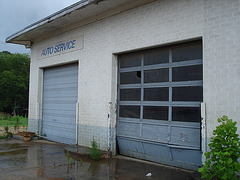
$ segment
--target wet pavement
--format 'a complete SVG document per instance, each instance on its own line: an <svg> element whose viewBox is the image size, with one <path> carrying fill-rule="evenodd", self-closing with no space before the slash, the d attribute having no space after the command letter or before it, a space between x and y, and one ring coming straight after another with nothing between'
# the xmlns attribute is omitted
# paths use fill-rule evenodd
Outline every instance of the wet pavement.
<svg viewBox="0 0 240 180"><path fill-rule="evenodd" d="M157 179L162 180L176 180L195 179L199 179L199 175L198 173L156 164L143 161L137 161L120 156L109 159L102 159L98 161L93 161L87 156L80 156L75 154L71 154L72 160L68 160L66 151L64 151L65 145L40 140L25 142L14 139L7 139L5 140L0 140L0 179L13 180L40 179L52 179L59 180L63 179L100 180L139 180L144 179L149 180L153 180ZM149 173L153 174L150 178L145 176Z"/></svg>

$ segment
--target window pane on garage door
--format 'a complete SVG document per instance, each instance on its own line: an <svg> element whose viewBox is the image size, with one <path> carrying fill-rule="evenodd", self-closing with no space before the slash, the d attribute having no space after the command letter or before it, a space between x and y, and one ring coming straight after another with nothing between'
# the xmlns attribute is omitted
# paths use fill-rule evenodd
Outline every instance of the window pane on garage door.
<svg viewBox="0 0 240 180"><path fill-rule="evenodd" d="M172 48L172 56L173 62L187 61L189 60L202 59L202 44L198 42L192 42L182 45L177 45Z"/></svg>
<svg viewBox="0 0 240 180"><path fill-rule="evenodd" d="M168 63L169 61L169 53L168 51L170 50L161 48L155 48L157 49L148 50L143 53L144 55L144 65L150 65L159 64Z"/></svg>
<svg viewBox="0 0 240 180"><path fill-rule="evenodd" d="M148 70L144 71L144 82L147 83L165 82L168 82L169 80L169 69L163 68L165 69L160 69Z"/></svg>
<svg viewBox="0 0 240 180"><path fill-rule="evenodd" d="M172 110L172 120L175 121L194 122L200 122L201 118L201 111L199 107L173 107Z"/></svg>
<svg viewBox="0 0 240 180"><path fill-rule="evenodd" d="M200 101L200 103L203 99L203 87L201 86L189 86L185 87L173 87L172 90L173 95L172 96L172 100L175 101Z"/></svg>
<svg viewBox="0 0 240 180"><path fill-rule="evenodd" d="M120 111L119 115L120 117L131 118L140 118L140 106L120 106L119 112Z"/></svg>
<svg viewBox="0 0 240 180"><path fill-rule="evenodd" d="M133 72L129 72L121 73L120 76L120 83L123 84L137 84L141 83L141 71L135 71Z"/></svg>
<svg viewBox="0 0 240 180"><path fill-rule="evenodd" d="M141 90L140 88L136 88L134 89L121 89L120 92L120 100L123 101L140 101L141 99Z"/></svg>
<svg viewBox="0 0 240 180"><path fill-rule="evenodd" d="M168 87L165 87L161 88L145 88L144 91L144 101L168 101L169 99L169 89Z"/></svg>
<svg viewBox="0 0 240 180"><path fill-rule="evenodd" d="M146 119L164 120L168 120L168 107L152 106L144 106L143 109L143 118Z"/></svg>
<svg viewBox="0 0 240 180"><path fill-rule="evenodd" d="M194 66L177 67L176 67L172 69L173 76L172 74L173 78L173 81L187 81L202 80L203 76L202 75L202 65L196 65Z"/></svg>
<svg viewBox="0 0 240 180"><path fill-rule="evenodd" d="M121 61L120 59L120 67L123 68L136 67L141 66L141 54L137 53L128 53L130 54L125 54L121 56L120 57Z"/></svg>

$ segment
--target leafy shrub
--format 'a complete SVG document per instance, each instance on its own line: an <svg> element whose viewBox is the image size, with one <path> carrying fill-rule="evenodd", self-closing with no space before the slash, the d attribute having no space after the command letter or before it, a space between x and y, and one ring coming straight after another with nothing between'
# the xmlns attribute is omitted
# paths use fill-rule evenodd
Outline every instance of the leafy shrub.
<svg viewBox="0 0 240 180"><path fill-rule="evenodd" d="M209 149L210 147L210 152L206 152L205 154L206 158L205 165L198 169L198 173L199 171L202 175L202 178L211 179L237 179L237 175L236 173L240 171L240 162L239 164L238 160L240 157L240 148L239 135L235 132L237 131L236 122L234 122L226 116L224 116L220 118L219 117L218 122L221 123L220 125L215 128L217 129L213 131L213 137L210 138Z"/></svg>
<svg viewBox="0 0 240 180"><path fill-rule="evenodd" d="M89 150L89 153L92 159L95 160L99 160L100 159L101 151L98 147L97 143L94 138L93 136L93 139L91 143L92 147L92 148L87 149Z"/></svg>

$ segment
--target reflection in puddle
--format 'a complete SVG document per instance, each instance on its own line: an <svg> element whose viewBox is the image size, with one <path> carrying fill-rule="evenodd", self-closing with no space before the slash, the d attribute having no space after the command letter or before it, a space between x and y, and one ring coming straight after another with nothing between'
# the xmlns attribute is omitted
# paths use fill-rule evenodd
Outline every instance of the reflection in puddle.
<svg viewBox="0 0 240 180"><path fill-rule="evenodd" d="M94 176L98 175L101 169L101 165L97 162L93 162L89 165L88 172L90 172L92 176Z"/></svg>
<svg viewBox="0 0 240 180"><path fill-rule="evenodd" d="M26 143L14 140L6 143L0 139L0 171L2 176L0 179L6 177L10 178L25 179L31 178L38 179L79 179L122 179L126 180L131 179L147 179L146 174L150 172L152 173L151 179L160 179L164 180L179 179L192 179L194 172L188 172L165 167L166 166L158 166L147 163L142 163L134 161L113 158L111 159L103 159L96 161L91 160L90 157L74 155L69 157L73 157L72 163L68 162L66 154L63 145L50 144L46 143L30 142Z"/></svg>

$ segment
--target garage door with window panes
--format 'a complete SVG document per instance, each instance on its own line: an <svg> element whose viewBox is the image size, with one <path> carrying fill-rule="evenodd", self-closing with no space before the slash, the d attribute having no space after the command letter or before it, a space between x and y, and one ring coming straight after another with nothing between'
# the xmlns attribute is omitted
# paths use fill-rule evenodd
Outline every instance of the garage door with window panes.
<svg viewBox="0 0 240 180"><path fill-rule="evenodd" d="M201 136L200 132L201 122L201 114L200 105L203 99L202 41L190 42L131 53L119 55L118 99L117 141L120 154L180 167L184 167L190 169L197 169L201 164Z"/></svg>

